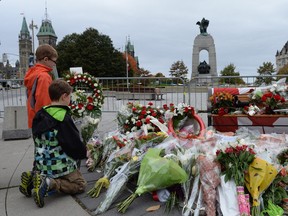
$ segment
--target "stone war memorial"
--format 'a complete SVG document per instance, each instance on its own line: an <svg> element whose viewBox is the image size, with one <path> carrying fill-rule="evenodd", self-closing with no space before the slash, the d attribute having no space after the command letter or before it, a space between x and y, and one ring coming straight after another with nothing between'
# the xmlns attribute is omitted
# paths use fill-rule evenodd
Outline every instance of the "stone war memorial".
<svg viewBox="0 0 288 216"><path fill-rule="evenodd" d="M199 25L200 30L200 34L197 35L194 40L193 50L192 57L192 71L191 80L192 80L196 77L200 77L200 79L196 81L201 84L202 83L203 84L210 83L212 77L218 76L217 72L216 59L216 51L213 37L207 32L207 29L209 25L209 20L208 20L204 18L202 20L197 22L196 25ZM200 52L204 50L208 51L208 64L205 60L202 62L200 62Z"/></svg>

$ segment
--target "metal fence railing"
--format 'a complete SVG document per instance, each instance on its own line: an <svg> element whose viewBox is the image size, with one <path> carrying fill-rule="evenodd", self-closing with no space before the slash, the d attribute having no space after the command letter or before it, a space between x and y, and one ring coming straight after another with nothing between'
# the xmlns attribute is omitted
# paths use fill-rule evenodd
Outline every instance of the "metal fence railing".
<svg viewBox="0 0 288 216"><path fill-rule="evenodd" d="M102 86L105 98L102 110L104 112L117 112L121 107L129 102L138 103L145 105L152 101L155 107L173 103L173 104L184 103L192 105L202 118L205 123L207 122L208 93L208 89L213 87L232 88L249 87L253 88L262 84L270 85L272 81L276 81L287 76L231 76L223 78L224 77L209 77L194 77L191 81L187 83L183 79L179 78L151 77L131 77L133 78L119 77L114 78L102 77L98 78ZM23 80L0 80L2 84L0 87L0 115L3 119L4 108L7 106L26 106L26 91L24 86L23 88Z"/></svg>

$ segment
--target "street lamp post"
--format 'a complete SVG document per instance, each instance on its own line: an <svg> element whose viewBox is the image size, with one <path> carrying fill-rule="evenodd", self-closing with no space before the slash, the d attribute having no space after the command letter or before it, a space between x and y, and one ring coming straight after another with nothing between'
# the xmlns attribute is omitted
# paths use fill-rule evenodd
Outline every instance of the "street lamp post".
<svg viewBox="0 0 288 216"><path fill-rule="evenodd" d="M33 18L32 21L30 25L29 26L29 27L32 31L32 46L33 60L33 64L35 60L34 55L35 57L35 53L34 38L34 28L37 29L38 29L38 27L35 23L34 25Z"/></svg>

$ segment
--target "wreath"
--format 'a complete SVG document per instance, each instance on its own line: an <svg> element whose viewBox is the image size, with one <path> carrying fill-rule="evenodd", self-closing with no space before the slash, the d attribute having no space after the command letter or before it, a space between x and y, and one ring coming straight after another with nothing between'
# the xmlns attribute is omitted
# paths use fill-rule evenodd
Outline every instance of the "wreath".
<svg viewBox="0 0 288 216"><path fill-rule="evenodd" d="M172 102L170 106L166 105L163 106L166 111L165 115L169 119L168 124L169 131L171 132L174 137L182 138L186 139L190 139L202 137L204 136L205 125L202 119L199 115L197 115L193 107L189 105L183 103L179 103L176 107ZM198 124L198 128L194 128L194 122ZM198 134L195 134L196 130L200 130Z"/></svg>
<svg viewBox="0 0 288 216"><path fill-rule="evenodd" d="M99 83L98 79L87 73L79 74L71 73L73 74L68 74L64 79L73 87L73 91L71 99L69 106L71 110L71 114L75 117L79 118L88 115L95 118L101 116L101 107L104 102L104 98L102 88Z"/></svg>

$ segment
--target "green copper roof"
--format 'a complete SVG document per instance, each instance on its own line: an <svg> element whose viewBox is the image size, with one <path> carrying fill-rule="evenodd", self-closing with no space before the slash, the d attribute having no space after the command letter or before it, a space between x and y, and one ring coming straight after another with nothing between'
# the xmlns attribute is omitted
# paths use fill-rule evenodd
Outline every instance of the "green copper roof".
<svg viewBox="0 0 288 216"><path fill-rule="evenodd" d="M50 21L46 19L47 20L43 20L42 23L42 24L37 35L38 36L52 36L57 38L57 37L53 28L52 25L51 21Z"/></svg>
<svg viewBox="0 0 288 216"><path fill-rule="evenodd" d="M134 52L134 45L131 44L130 40L128 40L128 42L126 46L127 51L130 52Z"/></svg>
<svg viewBox="0 0 288 216"><path fill-rule="evenodd" d="M30 35L30 32L29 32L26 20L25 16L24 18L23 16L22 27L20 31L20 34L23 34Z"/></svg>

